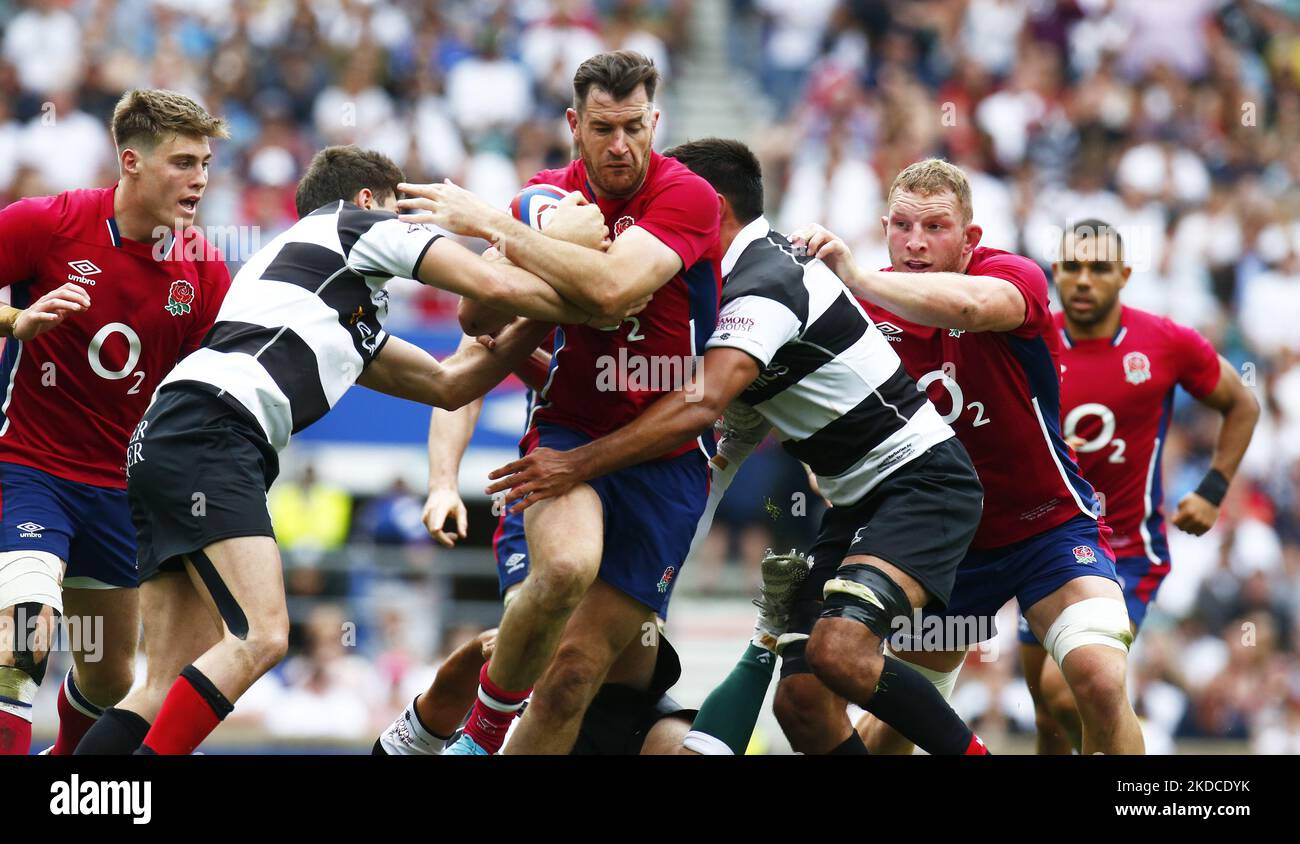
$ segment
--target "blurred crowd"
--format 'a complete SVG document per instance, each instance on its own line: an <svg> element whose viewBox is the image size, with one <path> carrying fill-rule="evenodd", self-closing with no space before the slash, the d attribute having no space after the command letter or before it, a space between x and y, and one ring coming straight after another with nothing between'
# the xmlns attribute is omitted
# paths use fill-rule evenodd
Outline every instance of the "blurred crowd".
<svg viewBox="0 0 1300 844"><path fill-rule="evenodd" d="M1171 534L1174 567L1134 651L1136 700L1154 751L1182 737L1228 737L1250 742L1255 752L1300 752L1300 388L1300 10L1300 3L1208 0L932 0L921 2L730 0L737 24L729 31L729 58L752 75L774 99L777 120L760 134L767 179L786 188L775 209L777 226L788 231L811 219L826 224L880 266L888 263L878 220L892 175L917 158L938 154L962 166L971 177L976 221L984 227L983 244L1013 250L1050 265L1065 223L1096 216L1120 227L1134 271L1123 301L1198 327L1238 367L1265 412L1217 527L1202 539ZM1032 715L1009 640L999 661L973 664L958 692L959 709L974 719L1032 731ZM1198 482L1208 465L1219 418L1181 395L1165 456L1169 509Z"/></svg>
<svg viewBox="0 0 1300 844"><path fill-rule="evenodd" d="M1123 299L1202 329L1255 390L1265 413L1215 531L1197 540L1170 532L1175 566L1134 652L1135 695L1154 750L1182 737L1236 737L1260 752L1300 752L1300 330L1300 3L1295 0L707 0L728 6L723 42L729 66L772 119L750 134L765 166L770 219L784 231L815 220L846 237L866 262L887 263L878 221L890 179L907 163L933 154L947 157L969 173L985 245L1016 250L1048 265L1067 221L1092 215L1119 225L1134 272ZM219 143L200 224L254 227L258 238L226 252L236 262L292 223L294 184L313 152L324 144L353 142L387 152L416 180L453 179L502 205L535 170L569 160L571 143L562 118L574 69L585 57L608 48L634 48L656 59L672 95L699 40L690 0L121 0L0 0L0 202L116 180L106 118L124 88L150 85L183 90L229 120L232 138ZM350 722L346 708L375 704L360 689L385 676L382 711L419 682L439 637L411 623L424 610L376 612L361 645L365 666L326 633L353 616L321 600L377 591L308 562L355 539L409 549L425 563L433 555L419 529L420 496L399 488L375 501L281 499L276 526L297 518L306 530L291 588L308 599L295 635L297 657L268 681L268 695L295 695L325 712L319 727ZM770 451L757 457L742 489L765 491L724 507L693 588L725 588L722 563L807 534L811 522L767 515L804 488L798 470ZM1180 395L1164 461L1170 505L1196 485L1208 465L1218 418ZM1030 729L1011 646L1001 660L969 669L957 699L974 720ZM435 324L449 320L455 301L414 284L397 292L396 319ZM408 581L388 606L418 607L432 592ZM659 146L675 119L666 107ZM306 717L284 727L308 730Z"/></svg>

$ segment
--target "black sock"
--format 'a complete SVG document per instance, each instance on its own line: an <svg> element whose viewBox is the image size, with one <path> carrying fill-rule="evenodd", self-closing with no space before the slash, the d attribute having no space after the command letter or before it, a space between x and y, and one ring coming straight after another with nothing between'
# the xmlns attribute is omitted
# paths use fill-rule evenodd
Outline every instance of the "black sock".
<svg viewBox="0 0 1300 844"><path fill-rule="evenodd" d="M930 755L964 755L971 749L974 734L954 711L934 685L907 663L886 655L877 690L864 708Z"/></svg>
<svg viewBox="0 0 1300 844"><path fill-rule="evenodd" d="M141 745L150 728L151 724L138 714L129 710L109 708L85 734L75 750L74 755L130 755Z"/></svg>
<svg viewBox="0 0 1300 844"><path fill-rule="evenodd" d="M830 751L827 755L869 755L869 752L859 733L854 729L845 740Z"/></svg>

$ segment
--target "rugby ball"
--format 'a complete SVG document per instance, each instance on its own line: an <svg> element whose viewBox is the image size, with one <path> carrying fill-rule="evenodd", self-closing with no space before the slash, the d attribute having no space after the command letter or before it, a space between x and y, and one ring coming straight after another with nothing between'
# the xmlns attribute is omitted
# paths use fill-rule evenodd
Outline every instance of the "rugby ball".
<svg viewBox="0 0 1300 844"><path fill-rule="evenodd" d="M545 229L559 204L568 193L559 187L547 184L537 184L523 188L511 201L510 210L515 218L540 231Z"/></svg>

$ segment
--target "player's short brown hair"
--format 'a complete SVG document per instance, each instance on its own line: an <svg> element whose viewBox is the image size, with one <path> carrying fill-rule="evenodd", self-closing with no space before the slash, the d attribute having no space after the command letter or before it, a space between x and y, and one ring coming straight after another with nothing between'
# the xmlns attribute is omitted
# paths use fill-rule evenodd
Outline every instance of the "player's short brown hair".
<svg viewBox="0 0 1300 844"><path fill-rule="evenodd" d="M229 134L224 120L209 113L191 98L177 92L163 89L134 89L126 92L115 106L111 122L111 133L118 150L131 146L149 150L176 135L183 135L200 138L228 138Z"/></svg>
<svg viewBox="0 0 1300 844"><path fill-rule="evenodd" d="M303 217L325 205L342 201L351 201L363 187L371 190L378 202L398 195L397 185L405 180L403 170L390 159L379 152L361 149L353 145L325 147L314 156L296 189L295 204L299 217Z"/></svg>
<svg viewBox="0 0 1300 844"><path fill-rule="evenodd" d="M891 185L887 198L887 206L891 203L897 191L905 191L929 197L946 191L952 192L957 200L964 224L969 224L973 217L970 183L961 169L944 160L933 158L913 163L898 174Z"/></svg>
<svg viewBox="0 0 1300 844"><path fill-rule="evenodd" d="M574 108L580 112L584 110L588 93L592 87L607 93L615 100L623 100L634 92L638 86L644 85L647 98L653 102L660 76L652 60L639 52L624 50L601 53L585 60L576 71L573 82Z"/></svg>

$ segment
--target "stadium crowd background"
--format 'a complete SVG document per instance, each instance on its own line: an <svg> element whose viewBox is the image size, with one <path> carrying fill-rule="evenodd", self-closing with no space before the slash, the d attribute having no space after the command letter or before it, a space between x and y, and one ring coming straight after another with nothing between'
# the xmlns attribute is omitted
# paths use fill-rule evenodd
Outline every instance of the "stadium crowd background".
<svg viewBox="0 0 1300 844"><path fill-rule="evenodd" d="M571 157L563 115L577 63L602 49L633 48L652 56L665 75L660 149L695 129L689 114L736 115L737 135L755 146L764 161L770 220L783 231L814 220L845 236L865 260L887 263L878 221L889 180L908 162L937 153L969 173L985 245L1017 250L1047 264L1067 220L1093 215L1119 225L1135 270L1124 301L1196 326L1239 368L1264 407L1258 430L1214 531L1196 540L1170 530L1174 567L1133 653L1133 690L1152 752L1170 752L1183 739L1231 739L1255 752L1300 753L1300 2L1196 0L799 0L545 0L446 2L259 0L0 1L0 201L115 182L116 164L106 125L113 104L127 87L168 86L195 97L231 122L232 138L219 144L198 223L256 232L252 245L267 242L293 222L293 188L311 154L323 144L349 142L382 150L404 166L411 181L450 178L503 205L533 172ZM295 646L290 660L242 701L229 724L271 744L297 738L367 744L426 680L438 654L471 631L449 611L461 587L436 575L449 557L431 545L419 523L422 497L399 484L378 497L359 497L303 472L282 479L271 500L289 571ZM801 471L768 443L725 504L708 547L683 580L678 596L745 596L753 583L747 564L767 545L807 542L818 508L796 517L785 503L806 490ZM1033 731L1006 611L1000 660L970 663L954 699L959 710L984 735ZM1180 394L1164 458L1170 508L1207 469L1218 419ZM395 290L391 329L450 329L455 300L412 283ZM733 97L698 81L709 61L727 63ZM52 686L38 703L37 734L53 725ZM486 574L487 548L480 541L471 556ZM223 244L233 264L251 252ZM482 506L471 516L482 526L491 518ZM395 575L372 563L396 560Z"/></svg>

